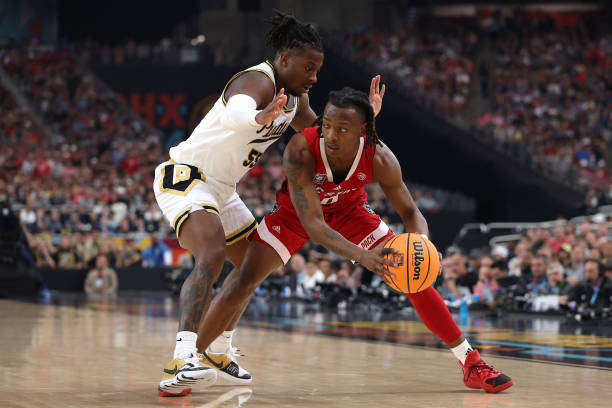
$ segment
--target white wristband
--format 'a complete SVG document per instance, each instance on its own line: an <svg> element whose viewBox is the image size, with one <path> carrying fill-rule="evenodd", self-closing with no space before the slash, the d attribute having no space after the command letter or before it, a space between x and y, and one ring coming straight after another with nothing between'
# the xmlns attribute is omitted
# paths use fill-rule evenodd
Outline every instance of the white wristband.
<svg viewBox="0 0 612 408"><path fill-rule="evenodd" d="M239 94L231 96L220 116L221 124L229 129L238 130L246 129L250 127L261 127L262 125L258 124L255 119L256 115L261 111L256 109L257 105L256 101L250 96L243 94Z"/></svg>

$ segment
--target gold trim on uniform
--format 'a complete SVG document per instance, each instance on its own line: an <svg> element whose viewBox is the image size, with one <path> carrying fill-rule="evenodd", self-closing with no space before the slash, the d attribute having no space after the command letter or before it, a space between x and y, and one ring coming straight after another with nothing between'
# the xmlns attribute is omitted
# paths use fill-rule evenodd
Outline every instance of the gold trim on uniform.
<svg viewBox="0 0 612 408"><path fill-rule="evenodd" d="M286 113L290 113L297 108L297 107L299 103L299 96L293 96L295 102L292 108L288 108L286 103L283 107L283 111Z"/></svg>
<svg viewBox="0 0 612 408"><path fill-rule="evenodd" d="M204 204L200 204L200 205L205 211L216 214L216 215L220 216L220 213L216 206L212 204L208 203L202 203Z"/></svg>
<svg viewBox="0 0 612 408"><path fill-rule="evenodd" d="M232 76L223 89L221 96L222 103L223 103L225 107L227 105L227 101L225 98L225 93L230 84L237 78L244 73L253 71L258 72L260 72L266 75L272 82L274 86L274 95L276 95L277 90L274 78L267 72L263 70L259 69L247 69L249 70L244 70L239 72Z"/></svg>
<svg viewBox="0 0 612 408"><path fill-rule="evenodd" d="M180 228L183 222L187 219L191 209L191 207L188 207L187 209L177 215L174 219L172 224L175 231L177 237L179 236Z"/></svg>
<svg viewBox="0 0 612 408"><path fill-rule="evenodd" d="M185 210L178 214L175 218L172 224L175 231L177 237L179 237L180 228L185 220L186 220L191 212L191 206ZM204 211L215 214L215 215L220 216L219 210L217 209L215 205L208 203L200 204Z"/></svg>
<svg viewBox="0 0 612 408"><path fill-rule="evenodd" d="M244 73L252 71L264 73L273 82L274 88L274 94L276 97L277 91L276 84L274 78L267 72L263 70L259 69L247 69L234 74L226 84L222 91L221 96L222 103L226 106L228 101L225 98L225 93L230 84L237 78ZM283 111L286 113L290 113L298 107L299 101L299 96L293 96L294 104L292 108L288 108L287 105L283 106ZM272 70L274 74L275 70L270 61L266 60L265 62ZM288 95L287 94L288 98L293 95Z"/></svg>
<svg viewBox="0 0 612 408"><path fill-rule="evenodd" d="M245 227L241 228L237 231L227 236L226 237L226 245L231 245L237 242L246 236L258 226L257 221L253 218Z"/></svg>

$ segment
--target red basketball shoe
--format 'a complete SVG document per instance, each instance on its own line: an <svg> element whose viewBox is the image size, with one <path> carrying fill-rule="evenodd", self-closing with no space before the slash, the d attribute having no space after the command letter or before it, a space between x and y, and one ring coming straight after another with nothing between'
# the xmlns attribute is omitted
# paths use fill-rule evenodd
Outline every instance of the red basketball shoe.
<svg viewBox="0 0 612 408"><path fill-rule="evenodd" d="M493 366L489 365L483 360L482 360L478 351L475 349L468 353L464 366L462 365L464 376L463 383L469 388L479 389L481 388L490 393L496 393L504 390L512 386L513 382L511 378L495 369Z"/></svg>

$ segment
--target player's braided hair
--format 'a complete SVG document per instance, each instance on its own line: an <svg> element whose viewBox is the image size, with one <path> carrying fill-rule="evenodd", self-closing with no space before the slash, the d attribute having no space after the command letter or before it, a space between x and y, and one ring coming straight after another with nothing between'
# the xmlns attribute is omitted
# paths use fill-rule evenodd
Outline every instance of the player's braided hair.
<svg viewBox="0 0 612 408"><path fill-rule="evenodd" d="M349 87L345 87L340 90L331 91L329 94L329 103L337 107L344 108L353 108L360 112L366 123L366 146L373 146L381 143L380 142L375 125L375 117L373 109L370 104L368 95L365 92L359 91ZM319 115L313 124L313 126L320 126L322 122L323 115ZM317 130L320 137L322 136L321 131L321 127Z"/></svg>
<svg viewBox="0 0 612 408"><path fill-rule="evenodd" d="M321 37L314 27L310 24L301 22L292 15L286 14L275 10L275 14L266 21L272 25L272 27L267 34L267 43L271 45L275 52L280 52L284 50L291 49L302 48L305 44L320 52L323 52L323 46Z"/></svg>

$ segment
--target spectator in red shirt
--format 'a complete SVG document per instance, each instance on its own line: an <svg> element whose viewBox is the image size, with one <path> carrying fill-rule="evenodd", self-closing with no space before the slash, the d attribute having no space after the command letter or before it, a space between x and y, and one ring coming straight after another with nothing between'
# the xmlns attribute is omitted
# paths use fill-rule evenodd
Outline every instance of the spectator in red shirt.
<svg viewBox="0 0 612 408"><path fill-rule="evenodd" d="M50 173L51 169L51 167L47 159L41 155L35 166L34 173L35 177L38 178L42 178L46 176Z"/></svg>
<svg viewBox="0 0 612 408"><path fill-rule="evenodd" d="M126 156L122 161L120 166L122 170L129 174L133 174L139 171L140 164L138 156Z"/></svg>

